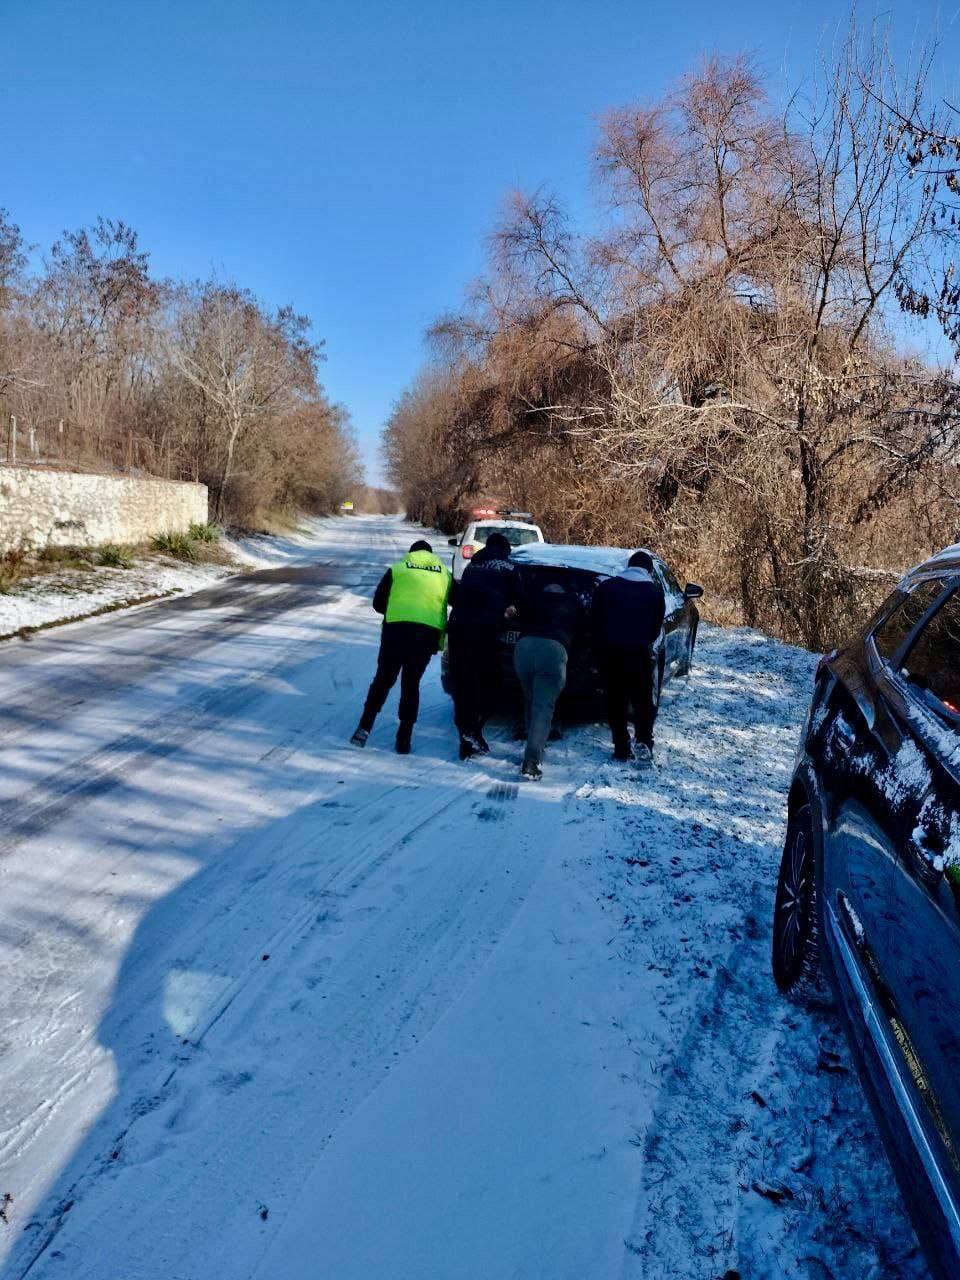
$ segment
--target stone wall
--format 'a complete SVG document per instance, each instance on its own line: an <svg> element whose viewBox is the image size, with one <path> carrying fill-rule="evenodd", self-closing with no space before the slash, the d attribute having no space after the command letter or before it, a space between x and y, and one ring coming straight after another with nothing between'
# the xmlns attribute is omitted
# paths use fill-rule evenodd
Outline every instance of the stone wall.
<svg viewBox="0 0 960 1280"><path fill-rule="evenodd" d="M185 532L191 523L208 521L208 497L206 485L126 476L98 475L0 465L0 551L25 544L36 550L45 546L88 546L144 543L159 532Z"/></svg>

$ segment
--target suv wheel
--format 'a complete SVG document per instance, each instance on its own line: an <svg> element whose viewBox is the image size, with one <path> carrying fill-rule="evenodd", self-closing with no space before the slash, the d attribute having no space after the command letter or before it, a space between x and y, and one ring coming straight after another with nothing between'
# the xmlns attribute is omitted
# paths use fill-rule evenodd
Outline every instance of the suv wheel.
<svg viewBox="0 0 960 1280"><path fill-rule="evenodd" d="M772 957L773 975L779 989L798 999L807 997L817 987L819 974L819 932L815 850L810 806L804 803L790 815L778 879L774 915Z"/></svg>

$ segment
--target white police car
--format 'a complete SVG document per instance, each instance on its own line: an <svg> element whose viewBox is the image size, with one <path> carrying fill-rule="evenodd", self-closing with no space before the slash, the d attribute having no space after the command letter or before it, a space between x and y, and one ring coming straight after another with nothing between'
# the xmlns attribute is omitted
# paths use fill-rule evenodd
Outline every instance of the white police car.
<svg viewBox="0 0 960 1280"><path fill-rule="evenodd" d="M475 508L471 513L471 519L462 535L450 538L447 544L455 548L452 560L452 574L455 581L459 580L473 555L482 548L494 533L502 534L513 548L544 542L543 533L539 526L533 523L529 513L518 512L488 508Z"/></svg>

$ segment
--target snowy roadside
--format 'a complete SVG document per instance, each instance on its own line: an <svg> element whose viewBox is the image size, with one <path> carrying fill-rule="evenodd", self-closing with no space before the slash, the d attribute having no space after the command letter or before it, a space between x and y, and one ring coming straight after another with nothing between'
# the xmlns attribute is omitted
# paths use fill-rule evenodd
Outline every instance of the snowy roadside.
<svg viewBox="0 0 960 1280"><path fill-rule="evenodd" d="M296 530L286 534L221 538L219 546L224 555L224 563L189 563L158 554L137 555L131 568L93 567L86 569L67 569L26 577L0 596L0 641L24 632L130 607L165 596L188 595L208 587L239 572L297 562L309 562L323 557L340 543L337 530L341 518L304 517Z"/></svg>
<svg viewBox="0 0 960 1280"><path fill-rule="evenodd" d="M218 582L238 570L225 565L184 563L165 556L151 556L136 560L130 569L99 568L88 570L69 569L25 578L15 587L0 595L0 639L9 639L19 633L137 605L161 597L195 592Z"/></svg>

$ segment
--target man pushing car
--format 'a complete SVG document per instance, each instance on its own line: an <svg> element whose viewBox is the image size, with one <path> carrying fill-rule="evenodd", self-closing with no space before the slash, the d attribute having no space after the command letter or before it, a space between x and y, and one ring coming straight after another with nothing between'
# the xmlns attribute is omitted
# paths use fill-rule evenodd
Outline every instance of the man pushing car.
<svg viewBox="0 0 960 1280"><path fill-rule="evenodd" d="M660 634L665 615L664 590L655 576L651 554L641 550L632 554L624 571L601 582L594 593L591 608L591 630L597 666L606 690L608 719L612 735L614 760L623 761L635 758L629 732L631 713L635 728L636 748L641 760L652 760L654 744L653 733L657 710L655 690L656 670L653 647Z"/></svg>
<svg viewBox="0 0 960 1280"><path fill-rule="evenodd" d="M502 534L494 533L469 563L461 579L453 585L448 639L456 724L460 736L459 752L461 761L490 750L482 732L485 721L500 685L499 642L505 619L515 615L523 599L520 574L511 561L511 545Z"/></svg>

